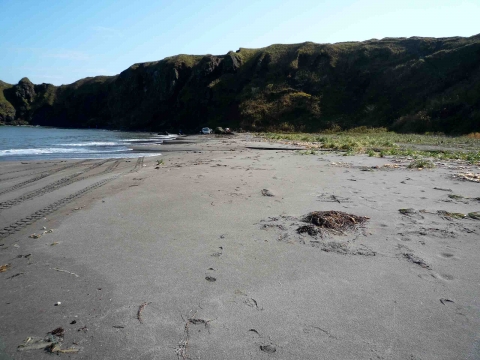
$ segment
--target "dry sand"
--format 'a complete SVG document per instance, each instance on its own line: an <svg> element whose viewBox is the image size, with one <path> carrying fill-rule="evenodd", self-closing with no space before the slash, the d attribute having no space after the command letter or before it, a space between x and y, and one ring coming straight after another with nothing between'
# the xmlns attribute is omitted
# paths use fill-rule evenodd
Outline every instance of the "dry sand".
<svg viewBox="0 0 480 360"><path fill-rule="evenodd" d="M59 353L59 357L85 359L480 359L480 221L470 218L458 219L436 211L467 213L480 210L480 184L454 179L459 164L448 163L431 170L406 169L407 161L326 153L304 156L292 150L264 150L248 148L267 144L254 142L252 137L243 136L200 142L165 145L162 157L128 160L54 161L0 164L0 265L10 264L0 275L0 359L50 359L51 355L38 347L35 339L64 340L53 350L70 349L79 353ZM371 218L365 225L344 234L309 235L296 233L302 216L312 211L336 210ZM60 326L65 329L64 336L46 335ZM16 348L30 337L26 348ZM452 193L466 198L449 198ZM402 214L399 209L414 209Z"/></svg>

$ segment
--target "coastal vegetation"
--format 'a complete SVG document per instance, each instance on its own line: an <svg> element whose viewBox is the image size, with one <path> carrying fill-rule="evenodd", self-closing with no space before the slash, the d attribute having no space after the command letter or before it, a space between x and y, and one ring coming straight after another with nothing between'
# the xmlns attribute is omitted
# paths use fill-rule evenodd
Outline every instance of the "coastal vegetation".
<svg viewBox="0 0 480 360"><path fill-rule="evenodd" d="M274 132L304 132L308 133L351 129L361 126L378 128L383 127L399 133L433 133L459 134L480 133L480 34L466 38L390 38L332 44L318 44L310 42L287 45L276 44L260 49L242 49L222 55L177 55L153 62L135 64L118 75L86 78L69 85L34 84L26 77L13 86L0 81L0 123L9 124L22 123L67 127L93 127L114 129L195 131L205 126L212 128L219 126L251 131Z"/></svg>
<svg viewBox="0 0 480 360"><path fill-rule="evenodd" d="M440 133L432 134L402 134L390 131L385 128L376 128L360 127L342 131L330 131L315 134L295 133L258 133L257 135L267 140L283 141L305 145L310 148L310 154L316 154L315 149L320 150L324 149L339 151L349 154L365 154L376 157L395 156L411 157L415 159L420 158L428 158L438 160L462 160L472 163L480 163L480 138L473 134L461 136L449 136Z"/></svg>

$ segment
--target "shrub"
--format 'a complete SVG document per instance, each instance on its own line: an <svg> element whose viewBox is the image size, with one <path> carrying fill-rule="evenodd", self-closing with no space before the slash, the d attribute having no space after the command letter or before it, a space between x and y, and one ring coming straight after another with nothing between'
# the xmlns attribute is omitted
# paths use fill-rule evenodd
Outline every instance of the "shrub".
<svg viewBox="0 0 480 360"><path fill-rule="evenodd" d="M432 123L431 118L426 111L419 111L418 113L409 115L403 116L399 118L392 124L392 128L396 131L407 133L424 133L432 130Z"/></svg>
<svg viewBox="0 0 480 360"><path fill-rule="evenodd" d="M415 160L407 166L409 167L407 168L429 168L433 168L436 166L430 160L422 159L419 159Z"/></svg>

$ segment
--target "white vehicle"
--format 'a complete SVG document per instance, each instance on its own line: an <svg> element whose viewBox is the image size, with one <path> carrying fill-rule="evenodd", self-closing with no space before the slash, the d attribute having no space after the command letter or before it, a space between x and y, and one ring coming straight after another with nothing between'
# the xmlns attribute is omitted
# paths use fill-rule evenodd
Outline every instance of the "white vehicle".
<svg viewBox="0 0 480 360"><path fill-rule="evenodd" d="M204 134L210 134L212 133L212 129L208 128L209 127L204 127L203 129L202 127L201 133Z"/></svg>

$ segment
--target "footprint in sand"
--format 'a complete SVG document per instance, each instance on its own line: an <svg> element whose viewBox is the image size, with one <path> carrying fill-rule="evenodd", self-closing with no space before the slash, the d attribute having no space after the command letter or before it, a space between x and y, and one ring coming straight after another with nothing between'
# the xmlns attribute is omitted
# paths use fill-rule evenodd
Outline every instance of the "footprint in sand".
<svg viewBox="0 0 480 360"><path fill-rule="evenodd" d="M437 278L444 280L450 281L454 280L454 277L452 275L446 274L436 274L437 276Z"/></svg>

